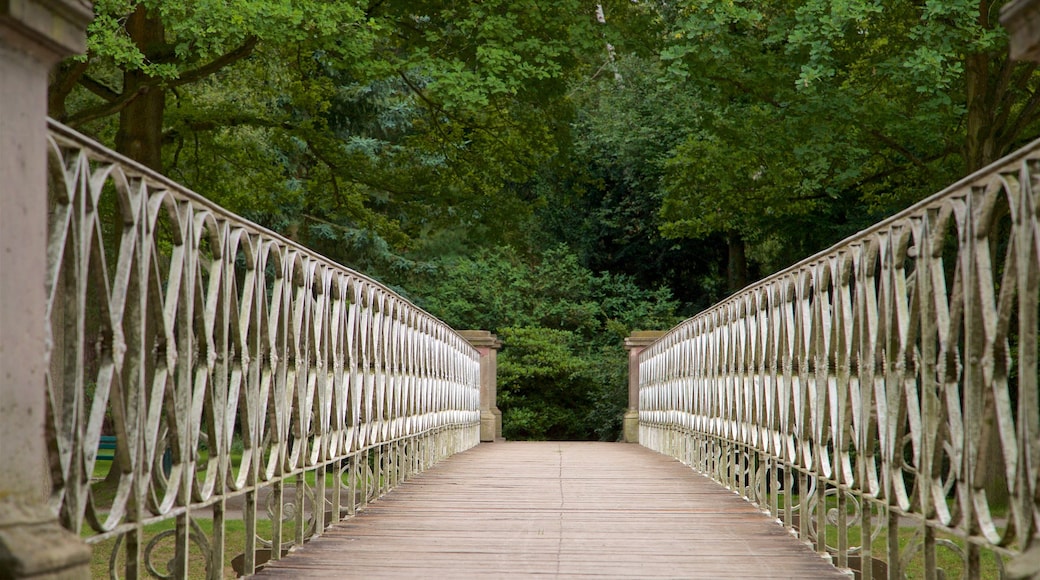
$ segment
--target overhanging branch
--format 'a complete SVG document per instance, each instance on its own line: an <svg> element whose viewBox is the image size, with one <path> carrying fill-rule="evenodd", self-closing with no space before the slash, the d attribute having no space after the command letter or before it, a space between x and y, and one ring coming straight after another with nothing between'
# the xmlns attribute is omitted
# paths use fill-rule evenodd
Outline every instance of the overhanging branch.
<svg viewBox="0 0 1040 580"><path fill-rule="evenodd" d="M117 95L110 89L84 76L78 80L84 87L109 100L108 103L82 110L67 118L66 123L72 127L117 113L139 96L155 88L162 90L179 86L200 80L251 54L259 40L256 36L250 36L242 45L204 65L181 74L175 79L167 79L159 77L152 77L141 83L135 91L122 93ZM111 94L100 94L110 90Z"/></svg>
<svg viewBox="0 0 1040 580"><path fill-rule="evenodd" d="M250 36L242 45L231 51L198 68L186 72L181 74L177 78L167 82L167 86L174 87L192 83L215 73L227 66L250 55L260 40L255 36Z"/></svg>

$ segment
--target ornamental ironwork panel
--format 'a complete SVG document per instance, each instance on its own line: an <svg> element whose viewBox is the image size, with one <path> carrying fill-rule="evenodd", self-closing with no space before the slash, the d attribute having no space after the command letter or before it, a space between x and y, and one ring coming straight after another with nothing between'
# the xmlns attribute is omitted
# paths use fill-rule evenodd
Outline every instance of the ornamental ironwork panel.
<svg viewBox="0 0 1040 580"><path fill-rule="evenodd" d="M676 327L640 354L640 443L683 460L767 509L839 566L861 568L865 579L882 574L936 577L938 570L970 578L1000 577L1017 567L1016 573L1036 573L1018 553L1039 547L1040 416L1037 383L1040 241L1037 186L1040 169L1040 142L1036 142L933 196L827 250L751 286Z"/></svg>
<svg viewBox="0 0 1040 580"><path fill-rule="evenodd" d="M247 575L267 558L277 558L419 470L479 442L479 361L477 351L450 328L375 281L317 255L92 142L62 125L50 122L50 212L47 290L51 364L47 378L49 443L54 491L51 504L64 525L93 545L96 564L113 577L222 577L233 571Z"/></svg>

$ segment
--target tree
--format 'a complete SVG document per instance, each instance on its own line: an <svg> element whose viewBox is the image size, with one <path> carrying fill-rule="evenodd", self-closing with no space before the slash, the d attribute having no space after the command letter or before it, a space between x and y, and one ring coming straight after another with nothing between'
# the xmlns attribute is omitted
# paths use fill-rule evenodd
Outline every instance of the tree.
<svg viewBox="0 0 1040 580"><path fill-rule="evenodd" d="M536 256L526 256L509 247L479 250L474 256L446 258L434 261L435 268L407 282L407 292L422 306L455 328L484 328L498 334L504 345L499 361L499 406L503 412L503 428L507 438L617 440L627 400L627 363L622 341L633 329L666 328L675 323L675 304L666 288L650 291L640 288L630 277L605 273L596 274L581 266L576 255L559 245Z"/></svg>
<svg viewBox="0 0 1040 580"><path fill-rule="evenodd" d="M118 151L154 169L162 171L162 144L168 93L211 78L225 68L253 54L259 43L310 45L311 49L349 54L357 49L351 43L368 43L362 11L351 3L293 2L282 0L234 0L226 2L186 2L174 0L104 0L94 3L95 18L88 30L88 53L64 62L52 80L49 98L50 115L75 127L114 115L119 116L113 144Z"/></svg>
<svg viewBox="0 0 1040 580"><path fill-rule="evenodd" d="M683 238L723 233L732 249L749 241L759 244L780 232L791 240L814 236L822 215L847 223L829 236L817 236L814 250L836 240L880 215L899 209L999 157L1037 133L1040 82L1033 65L1015 64L1006 59L1006 36L996 21L1001 3L984 1L918 2L803 0L795 3L697 0L685 3L665 25L667 47L660 53L670 70L669 84L694 96L698 128L673 153L665 186L665 232Z"/></svg>
<svg viewBox="0 0 1040 580"><path fill-rule="evenodd" d="M688 95L661 81L664 73L656 57L620 52L613 65L622 81L609 74L578 84L572 91L576 105L572 143L556 165L540 174L537 186L545 203L536 211L537 234L535 242L549 247L563 241L576 251L583 265L593 270L628 274L644 289L667 285L686 310L707 306L721 297L715 240L667 239L661 233L662 184L668 158L689 132L698 130L690 113L694 104Z"/></svg>
<svg viewBox="0 0 1040 580"><path fill-rule="evenodd" d="M378 0L358 4L237 0L217 6L169 0L142 2L99 1L87 58L67 61L52 83L51 115L114 145L117 150L166 173L232 209L348 263L388 269L413 267L405 253L444 238L444 233L497 240L517 239L524 230L516 225L540 202L525 186L537 170L550 165L567 136L572 107L567 94L570 79L592 65L603 50L601 28L594 19L594 6L574 1L547 4L532 1L467 3Z"/></svg>

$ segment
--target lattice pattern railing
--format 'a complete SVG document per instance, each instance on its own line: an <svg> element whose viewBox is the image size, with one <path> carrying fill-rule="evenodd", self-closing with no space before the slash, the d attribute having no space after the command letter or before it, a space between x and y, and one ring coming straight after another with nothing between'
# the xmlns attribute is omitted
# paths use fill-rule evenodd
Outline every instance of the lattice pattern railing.
<svg viewBox="0 0 1040 580"><path fill-rule="evenodd" d="M670 331L642 353L640 360L640 440L644 445L682 459L768 509L841 567L863 568L864 579L886 572L897 578L914 569L932 578L941 567L956 577L958 566L968 578L1003 576L1004 561L1036 542L1040 513L1040 416L1037 387L1038 303L1040 296L1040 229L1038 225L1039 141L901 213L817 255L748 288Z"/></svg>
<svg viewBox="0 0 1040 580"><path fill-rule="evenodd" d="M376 282L311 253L292 242L229 213L193 193L110 152L56 123L51 123L51 210L48 290L52 345L48 383L54 509L67 527L85 537L112 577L225 575L232 555L238 572L250 573L261 558L276 558L418 470L447 455L479 443L479 364L477 352L451 329Z"/></svg>

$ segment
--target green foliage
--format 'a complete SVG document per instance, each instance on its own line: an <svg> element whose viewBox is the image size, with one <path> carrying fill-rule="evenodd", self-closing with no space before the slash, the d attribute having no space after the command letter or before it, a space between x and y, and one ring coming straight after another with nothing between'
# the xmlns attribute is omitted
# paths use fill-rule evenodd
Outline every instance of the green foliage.
<svg viewBox="0 0 1040 580"><path fill-rule="evenodd" d="M665 180L664 231L670 236L701 237L716 232L731 232L751 241L766 239L772 232L795 229L786 235L796 239L824 214L850 223L844 234L861 226L855 215L877 216L895 211L1007 152L1026 135L1036 134L1038 117L1026 103L1036 101L1034 69L1007 61L1005 32L996 22L999 4L967 0L915 4L877 0L801 0L797 2L719 2L696 0L686 3L668 24L667 43L660 56L671 73L663 81L692 95L698 110L684 142L673 150ZM976 124L969 113L974 107L987 112ZM982 66L970 66L975 57L981 58Z"/></svg>
<svg viewBox="0 0 1040 580"><path fill-rule="evenodd" d="M673 322L675 304L666 288L649 291L638 286L628 276L606 273L596 274L580 265L576 255L564 246L557 246L533 257L524 256L512 247L479 248L470 256L456 256L432 260L430 271L415 277L408 285L420 304L455 328L478 328L494 331L507 327L538 327L568 331L597 344L618 343L633 329L658 327Z"/></svg>
<svg viewBox="0 0 1040 580"><path fill-rule="evenodd" d="M594 270L624 273L644 287L667 285L682 303L706 305L719 297L712 290L711 262L718 257L712 245L698 240L673 240L662 237L660 213L663 198L661 187L667 158L692 128L689 113L693 103L686 94L674 92L674 88L659 81L663 72L656 60L629 55L619 57L614 64L622 82L605 75L574 93L579 110L573 124L574 140L565 165L543 178L540 185L547 202L536 214L548 243L560 238L576 249L582 264Z"/></svg>
<svg viewBox="0 0 1040 580"><path fill-rule="evenodd" d="M501 356L498 369L499 393L498 404L503 413L503 435L508 439L562 440L589 439L594 430L587 420L597 386L590 375L590 361L580 355L584 349L580 338L574 332L539 327L535 328L500 328L499 337L507 347Z"/></svg>
<svg viewBox="0 0 1040 580"><path fill-rule="evenodd" d="M411 267L404 255L445 229L496 241L518 237L514 224L536 205L518 192L539 168L551 163L564 138L571 107L566 95L570 77L589 65L588 55L603 51L602 37L591 8L574 0L548 4L531 1L466 3L409 1L325 3L242 0L215 4L211 2L109 0L97 3L86 60L66 62L52 84L51 114L135 156L132 136L126 136L124 112L139 99L132 87L147 86L149 95L162 90L166 108L161 122L145 121L150 144L163 143L159 161L144 155L138 159L231 208L346 262L377 267L380 273ZM144 27L133 26L133 14L146 14Z"/></svg>
<svg viewBox="0 0 1040 580"><path fill-rule="evenodd" d="M578 264L577 256L561 245L529 260L510 247L484 248L471 257L458 257L434 261L434 268L409 284L409 293L423 306L455 328L477 328L495 331L504 345L499 357L498 404L502 411L504 436L511 439L587 439L616 440L620 434L621 418L627 404L627 361L622 341L633 329L668 328L677 321L674 315L675 304L666 288L650 292L637 286L630 277L606 273L596 274Z"/></svg>
<svg viewBox="0 0 1040 580"><path fill-rule="evenodd" d="M678 311L691 315L745 282L812 253L978 168L1040 132L1040 80L1033 67L1008 61L1006 36L996 19L1003 1L794 0L686 0L675 3L616 0L600 3L607 23L596 22L596 4L528 0L320 2L312 0L98 0L87 56L66 60L51 77L50 113L238 212L334 259L401 287L453 326L494 330L504 338L502 403L512 437L615 438L625 397L622 340L633 328L667 328Z"/></svg>
<svg viewBox="0 0 1040 580"><path fill-rule="evenodd" d="M621 430L621 420L627 404L627 368L624 351L620 344L595 346L575 332L541 327L499 329L499 337L505 346L498 368L499 392L498 404L503 413L503 434L508 439L543 440L618 440Z"/></svg>
<svg viewBox="0 0 1040 580"><path fill-rule="evenodd" d="M556 239L545 240L549 249L534 256L504 247L471 253L472 242L523 247L536 235L535 211L545 207L544 190L531 185L571 146L569 122L574 116L573 83L596 77L606 64L605 34L622 45L613 28L596 23L593 6L573 0L550 2L493 0L478 3L389 1L328 3L245 0L186 2L182 0L102 0L96 3L87 57L65 62L52 82L51 113L226 206L346 265L400 284L457 327L498 329L514 343L502 355L514 379L505 388L518 431L529 437L614 438L624 400L623 338L631 328L663 327L673 320L670 292L621 273L595 272ZM645 19L625 19L635 10L629 1L605 2L610 21L634 28L653 25Z"/></svg>

